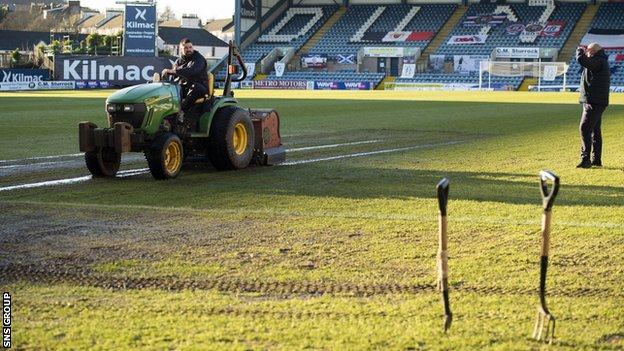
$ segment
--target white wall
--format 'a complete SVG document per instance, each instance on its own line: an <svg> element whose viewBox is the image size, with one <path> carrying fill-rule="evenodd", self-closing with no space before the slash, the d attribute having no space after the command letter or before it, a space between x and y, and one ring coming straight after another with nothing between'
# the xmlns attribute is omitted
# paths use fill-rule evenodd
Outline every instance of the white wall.
<svg viewBox="0 0 624 351"><path fill-rule="evenodd" d="M233 31L225 32L225 33L221 31L210 31L210 33L227 43L228 42L231 40L234 40L235 33Z"/></svg>
<svg viewBox="0 0 624 351"><path fill-rule="evenodd" d="M281 1L279 0L263 0L261 1L262 5L262 16L263 16L274 6Z"/></svg>
<svg viewBox="0 0 624 351"><path fill-rule="evenodd" d="M460 4L463 2L460 0L408 0L407 2L410 4L450 4L457 3L455 4Z"/></svg>
<svg viewBox="0 0 624 351"><path fill-rule="evenodd" d="M220 59L228 54L228 47L197 46L194 45L194 49L200 52L204 57L209 58L216 58ZM179 56L179 45L169 44L165 44L163 40L158 36L156 42L158 48L161 50L167 50L174 56Z"/></svg>
<svg viewBox="0 0 624 351"><path fill-rule="evenodd" d="M196 17L182 17L181 23L181 27L184 28L200 28L200 19Z"/></svg>
<svg viewBox="0 0 624 351"><path fill-rule="evenodd" d="M222 58L228 54L228 47L216 47L198 46L194 46L194 49L202 54L205 58L218 58L218 59ZM172 53L173 56L179 56L179 45L164 45L164 49L165 49Z"/></svg>
<svg viewBox="0 0 624 351"><path fill-rule="evenodd" d="M380 4L378 5L385 4L392 4L401 3L401 1L399 0L377 0L373 1L369 0L350 0L349 3L352 4Z"/></svg>
<svg viewBox="0 0 624 351"><path fill-rule="evenodd" d="M213 57L219 58L219 59L224 57L227 56L228 52L228 48L226 47L215 47L215 54Z"/></svg>
<svg viewBox="0 0 624 351"><path fill-rule="evenodd" d="M294 6L302 5L334 5L337 3L332 0L301 0L301 2L298 0L293 0ZM402 3L402 0L349 0L349 4L395 4ZM461 4L463 0L407 0L407 3L412 4L439 4L454 3ZM342 0L337 0L338 5L342 5ZM526 0L517 0L521 2L526 2Z"/></svg>
<svg viewBox="0 0 624 351"><path fill-rule="evenodd" d="M294 6L301 5L319 5L336 4L336 2L332 0L299 0L293 0ZM407 3L412 4L431 4L454 3L461 4L463 0L407 0ZM386 4L401 3L401 0L349 0L349 4ZM590 0L556 0L564 2L590 3ZM506 2L511 3L526 3L528 0L506 0ZM480 2L480 0L469 0L469 3L476 3ZM596 0L599 2L609 2L609 0ZM337 0L339 5L343 4L341 0Z"/></svg>
<svg viewBox="0 0 624 351"><path fill-rule="evenodd" d="M296 6L318 5L335 5L336 3L335 1L331 0L293 0L293 5ZM337 0L338 4L342 6L342 0Z"/></svg>
<svg viewBox="0 0 624 351"><path fill-rule="evenodd" d="M122 27L113 27L115 28L97 29L96 31L98 34L103 35L109 35L107 36L115 35L120 32L124 30L123 29Z"/></svg>

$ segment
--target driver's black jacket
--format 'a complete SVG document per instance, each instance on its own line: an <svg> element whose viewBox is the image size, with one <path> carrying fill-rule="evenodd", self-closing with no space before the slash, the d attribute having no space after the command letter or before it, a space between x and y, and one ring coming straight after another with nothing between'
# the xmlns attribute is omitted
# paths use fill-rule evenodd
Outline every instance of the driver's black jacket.
<svg viewBox="0 0 624 351"><path fill-rule="evenodd" d="M188 82L185 84L191 85L195 83L199 83L206 87L208 86L207 69L207 62L203 56L196 50L189 56L184 55L177 59L175 63L176 67L175 70L175 74L184 78Z"/></svg>

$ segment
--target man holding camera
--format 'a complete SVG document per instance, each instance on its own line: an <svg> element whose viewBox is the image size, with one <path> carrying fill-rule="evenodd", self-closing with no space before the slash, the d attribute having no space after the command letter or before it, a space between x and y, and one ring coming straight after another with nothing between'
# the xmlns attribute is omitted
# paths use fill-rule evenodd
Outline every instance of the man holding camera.
<svg viewBox="0 0 624 351"><path fill-rule="evenodd" d="M576 57L577 61L583 68L579 88L580 96L579 101L583 107L583 111L580 124L580 131L582 144L581 149L581 161L576 168L589 168L593 166L602 167L602 162L601 158L602 148L601 121L602 115L609 103L610 81L610 70L608 61L608 57L601 46L596 43L590 43L585 50L580 46L577 50Z"/></svg>

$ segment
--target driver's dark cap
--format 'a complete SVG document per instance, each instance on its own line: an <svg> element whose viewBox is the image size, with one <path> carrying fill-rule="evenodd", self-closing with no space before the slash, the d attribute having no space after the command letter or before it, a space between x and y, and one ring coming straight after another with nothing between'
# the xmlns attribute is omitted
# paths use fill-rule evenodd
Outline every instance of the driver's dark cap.
<svg viewBox="0 0 624 351"><path fill-rule="evenodd" d="M191 40L188 38L184 38L180 40L180 45L184 45L185 44L190 43L192 44Z"/></svg>

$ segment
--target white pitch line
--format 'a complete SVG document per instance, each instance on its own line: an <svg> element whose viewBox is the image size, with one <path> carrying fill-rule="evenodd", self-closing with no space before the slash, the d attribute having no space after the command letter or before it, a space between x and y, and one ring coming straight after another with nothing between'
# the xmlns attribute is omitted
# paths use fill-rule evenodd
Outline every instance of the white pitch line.
<svg viewBox="0 0 624 351"><path fill-rule="evenodd" d="M90 175L80 177L63 179L59 180L46 181L34 183L30 183L18 185L3 187L0 188L0 192L24 189L36 188L49 186L60 185L72 184L87 181L93 177Z"/></svg>
<svg viewBox="0 0 624 351"><path fill-rule="evenodd" d="M31 167L34 165L38 166L45 165L59 164L75 162L76 161L58 161L42 162L36 163L20 164L10 165L0 166L0 169L7 169L24 168Z"/></svg>
<svg viewBox="0 0 624 351"><path fill-rule="evenodd" d="M134 169L121 172L118 173L117 177L119 178L123 178L132 176L136 175L145 174L149 172L149 168L143 168L139 169Z"/></svg>
<svg viewBox="0 0 624 351"><path fill-rule="evenodd" d="M345 143L331 144L287 149L286 152L295 152L333 148L344 146L349 146L382 142L379 140L364 140L366 141L361 141ZM43 156L20 159L4 160L0 160L0 164L16 162L20 162L38 160L62 158L66 158L84 156L82 152L77 154L60 155L50 156ZM9 169L29 167L34 165L38 166L43 165L59 164L73 162L69 160L64 161L59 161L41 162L20 164L0 166L0 169Z"/></svg>
<svg viewBox="0 0 624 351"><path fill-rule="evenodd" d="M322 145L306 147L294 148L288 149L285 151L290 152L296 152L300 151L317 150L321 149L334 148L344 146L349 146L365 144L377 143L381 141L382 140L365 140L367 141L363 141L344 143L334 144Z"/></svg>
<svg viewBox="0 0 624 351"><path fill-rule="evenodd" d="M47 181L32 183L3 187L0 188L0 192L4 191L8 191L26 189L44 187L50 186L61 185L73 184L83 182L92 179L92 175L78 177L62 179L58 180ZM141 174L145 173L150 169L146 168L140 169L135 169L120 171L117 176L119 178L123 178L127 177Z"/></svg>
<svg viewBox="0 0 624 351"><path fill-rule="evenodd" d="M5 163L16 162L20 162L32 160L52 159L70 157L75 157L85 155L82 153L78 153L76 154L56 155L48 156L44 156L32 157L20 159L0 160L0 164Z"/></svg>
<svg viewBox="0 0 624 351"><path fill-rule="evenodd" d="M463 143L463 141L453 141L451 142L416 145L407 147L391 149L385 149L368 152L340 155L336 156L287 162L278 165L280 166L286 166L303 164L340 159L347 158L360 157L388 153L404 151L430 147L442 146ZM24 184L5 187L0 187L0 192L14 190L35 188L59 185L73 184L86 181L93 178L90 176L85 176L65 179ZM122 178L147 173L149 169L145 168L120 171L116 177Z"/></svg>
<svg viewBox="0 0 624 351"><path fill-rule="evenodd" d="M324 161L328 161L340 159L367 156L388 153L404 151L412 150L422 148L458 144L464 141L452 141L452 142L429 144L418 145L400 148L390 149L385 149L368 152L357 153L327 157L317 158L305 160L292 161L288 161L278 165L280 166L286 166L304 164Z"/></svg>
<svg viewBox="0 0 624 351"><path fill-rule="evenodd" d="M80 160L75 159L72 160L53 161L45 162L33 162L29 163L19 164L0 166L0 169L13 169L22 168L37 167L49 165L71 164ZM133 161L136 159L143 158L138 155L129 155L129 159ZM75 156L84 156L84 154L75 154ZM23 161L27 159L22 160L11 160L16 162L19 161ZM70 157L72 155L65 155L66 157ZM6 161L11 161L10 159Z"/></svg>

